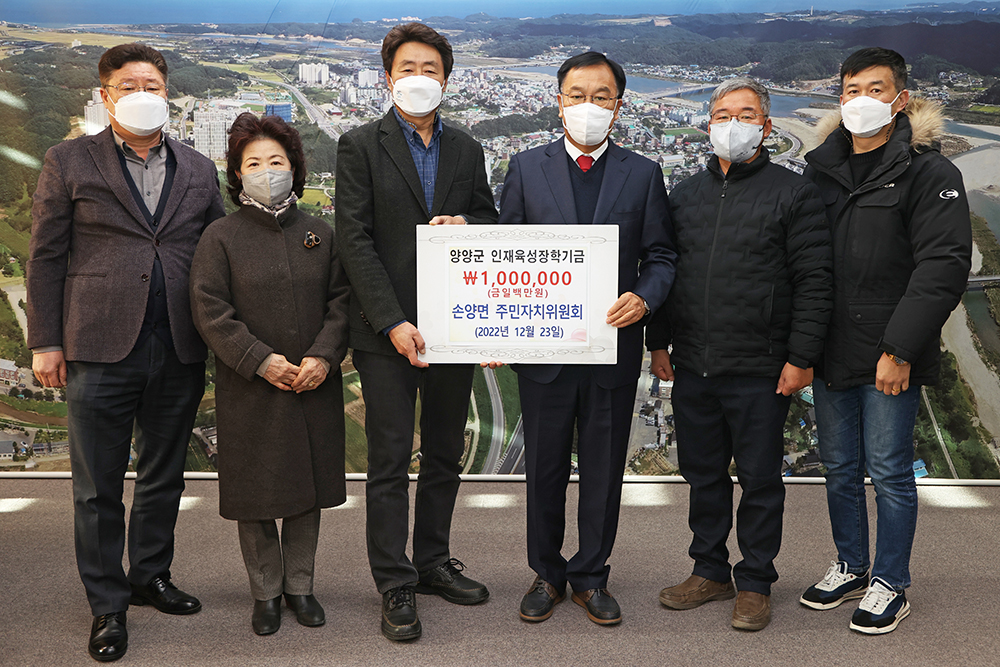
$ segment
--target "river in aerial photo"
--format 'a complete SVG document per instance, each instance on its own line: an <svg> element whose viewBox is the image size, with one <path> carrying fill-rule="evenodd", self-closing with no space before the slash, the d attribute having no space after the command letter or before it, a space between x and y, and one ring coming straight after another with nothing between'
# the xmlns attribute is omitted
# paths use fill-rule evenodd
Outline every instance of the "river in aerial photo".
<svg viewBox="0 0 1000 667"><path fill-rule="evenodd" d="M1000 353L1000 330L989 311L988 301L985 292L979 290L967 292L963 299L963 303L975 327L976 332L983 346L996 352ZM973 190L968 192L970 207L973 212L984 218L994 235L1000 238L1000 198L983 192L979 190Z"/></svg>
<svg viewBox="0 0 1000 667"><path fill-rule="evenodd" d="M626 78L626 91L634 94L666 93L691 88L696 82L644 77L628 74ZM771 94L771 116L792 116L797 109L808 107L811 102L831 103L831 98L815 96L799 96ZM551 76L554 82L558 70L558 66L548 65L531 65L512 67L507 71L531 74L543 74ZM708 101L711 96L711 91L679 95L683 99L696 102Z"/></svg>
<svg viewBox="0 0 1000 667"><path fill-rule="evenodd" d="M994 436L1000 438L1000 380L970 344L973 330L983 348L1000 354L1000 329L990 313L986 295L982 290L966 292L962 302L945 327L943 337L946 347L956 355L962 375L975 395L979 414L983 424ZM1000 240L1000 132L1000 128L949 123L947 131L964 137L974 145L974 149L952 157L952 161L961 170L968 194L970 207L973 212L985 219L992 233Z"/></svg>

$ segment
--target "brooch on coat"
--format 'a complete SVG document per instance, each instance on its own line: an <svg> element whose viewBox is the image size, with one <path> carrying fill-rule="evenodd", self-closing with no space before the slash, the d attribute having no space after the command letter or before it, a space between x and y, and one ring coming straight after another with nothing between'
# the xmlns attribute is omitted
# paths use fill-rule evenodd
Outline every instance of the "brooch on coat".
<svg viewBox="0 0 1000 667"><path fill-rule="evenodd" d="M306 238L305 237L304 244L306 248L312 248L320 244L321 238L315 234L311 231L307 231Z"/></svg>

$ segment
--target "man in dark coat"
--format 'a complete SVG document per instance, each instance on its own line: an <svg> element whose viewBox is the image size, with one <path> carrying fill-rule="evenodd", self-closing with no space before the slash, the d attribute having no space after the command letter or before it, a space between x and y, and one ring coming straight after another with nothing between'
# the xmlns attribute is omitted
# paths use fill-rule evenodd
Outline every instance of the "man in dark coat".
<svg viewBox="0 0 1000 667"><path fill-rule="evenodd" d="M910 610L904 591L910 584L909 562L916 524L917 496L913 468L913 432L923 384L935 384L939 374L941 328L965 291L971 262L971 233L968 202L960 171L938 152L943 123L939 104L911 98L906 88L907 74L904 59L895 51L874 47L854 52L841 66L843 120L835 115L822 129L829 133L822 145L808 154L806 176L820 187L833 233L835 299L829 333L814 388L820 454L826 469L826 486L833 536L839 554L824 578L802 595L800 602L814 609L830 609L849 599L863 597L849 628L870 635L893 631ZM866 469L875 487L878 512L876 555L870 573L869 536L864 480Z"/></svg>
<svg viewBox="0 0 1000 667"><path fill-rule="evenodd" d="M694 534L688 554L695 560L693 574L684 582L661 591L660 602L673 609L690 609L712 600L730 599L739 592L732 616L733 627L758 631L770 623L770 587L778 577L773 561L780 549L784 494L781 466L784 450L783 429L792 394L810 383L822 349L832 299L830 235L818 190L803 177L769 161L768 151L762 145L771 128L769 95L765 87L750 78L727 80L712 93L710 134L715 152L706 170L680 183L670 195L679 255L676 280L666 308L657 313L647 330L647 346L652 352L652 371L662 380L675 380L672 394L680 471L690 485L689 524ZM728 467L734 458L742 495L737 515L737 536L743 560L730 568L726 543L732 527L733 487Z"/></svg>
<svg viewBox="0 0 1000 667"><path fill-rule="evenodd" d="M33 370L43 386L67 388L70 454L73 476L77 562L94 616L89 653L102 662L119 658L127 651L126 610L130 604L151 604L164 613L187 614L200 610L201 602L172 585L170 571L187 444L204 387L205 346L192 325L188 291L188 270L199 238L206 225L224 213L214 164L190 148L168 138L160 131L167 119L167 66L160 52L141 44L125 44L108 50L99 61L101 91L112 125L102 133L61 143L48 151L33 199L33 224L27 275L28 346L34 351ZM134 425L138 428L135 442L137 479L128 530L129 574L121 567L125 537L123 477L129 462Z"/></svg>
<svg viewBox="0 0 1000 667"><path fill-rule="evenodd" d="M416 323L416 224L492 223L497 220L480 144L466 134L444 125L437 110L454 61L447 39L425 25L413 23L394 27L383 40L382 59L395 106L383 118L344 134L339 143L337 177L337 237L341 259L351 283L350 342L364 392L369 459L366 491L368 554L372 573L383 600L382 632L389 640L405 640L421 636L414 591L435 593L456 604L474 604L488 599L487 587L462 575L463 564L451 557L449 546L451 520L458 488L473 374L472 365L432 365L419 359L425 345ZM418 388L421 396L421 457L414 518L412 563L406 554L408 530L408 473L413 451L415 404Z"/></svg>
<svg viewBox="0 0 1000 667"><path fill-rule="evenodd" d="M606 564L616 539L625 459L641 362L643 321L651 308L658 308L669 291L674 273L674 253L662 171L654 162L611 143L608 135L619 113L627 79L621 66L595 51L568 58L558 70L560 115L567 130L565 139L518 154L511 160L501 200L501 224L611 224L619 226L617 301L591 306L607 310L607 323L617 328L617 363L606 365L515 364L524 426L527 483L527 544L529 565L537 576L520 604L520 618L533 623L546 620L564 597L567 581L573 588L572 598L596 624L609 625L621 622L621 608L607 589L610 567ZM579 435L577 446L580 473L579 548L569 561L560 554L565 532L565 500L575 430ZM593 115L594 123L577 123L577 119Z"/></svg>

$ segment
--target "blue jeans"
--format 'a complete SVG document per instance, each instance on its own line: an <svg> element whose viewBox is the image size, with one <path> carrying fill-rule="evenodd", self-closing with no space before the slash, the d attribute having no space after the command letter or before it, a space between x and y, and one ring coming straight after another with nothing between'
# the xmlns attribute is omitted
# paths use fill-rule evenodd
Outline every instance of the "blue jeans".
<svg viewBox="0 0 1000 667"><path fill-rule="evenodd" d="M866 469L875 487L877 511L876 554L871 574L883 579L899 591L910 585L909 564L917 518L917 497L913 466L913 432L921 394L919 386L912 385L898 396L887 396L872 385L859 386L840 391L829 390L818 380L813 384L820 454L826 469L826 489L833 536L838 552L838 559L847 563L849 572L860 575L868 571L870 562L868 517L864 481Z"/></svg>

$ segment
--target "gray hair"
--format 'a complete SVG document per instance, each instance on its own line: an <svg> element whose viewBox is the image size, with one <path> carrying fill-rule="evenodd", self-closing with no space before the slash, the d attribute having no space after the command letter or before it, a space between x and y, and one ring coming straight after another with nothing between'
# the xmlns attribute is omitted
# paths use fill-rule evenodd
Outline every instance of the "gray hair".
<svg viewBox="0 0 1000 667"><path fill-rule="evenodd" d="M712 94L709 103L709 109L710 113L714 111L716 105L721 98L728 94L739 90L748 89L754 92L758 97L761 108L765 116L769 116L770 108L770 98L767 89L757 81L748 77L739 77L726 80L715 89Z"/></svg>

